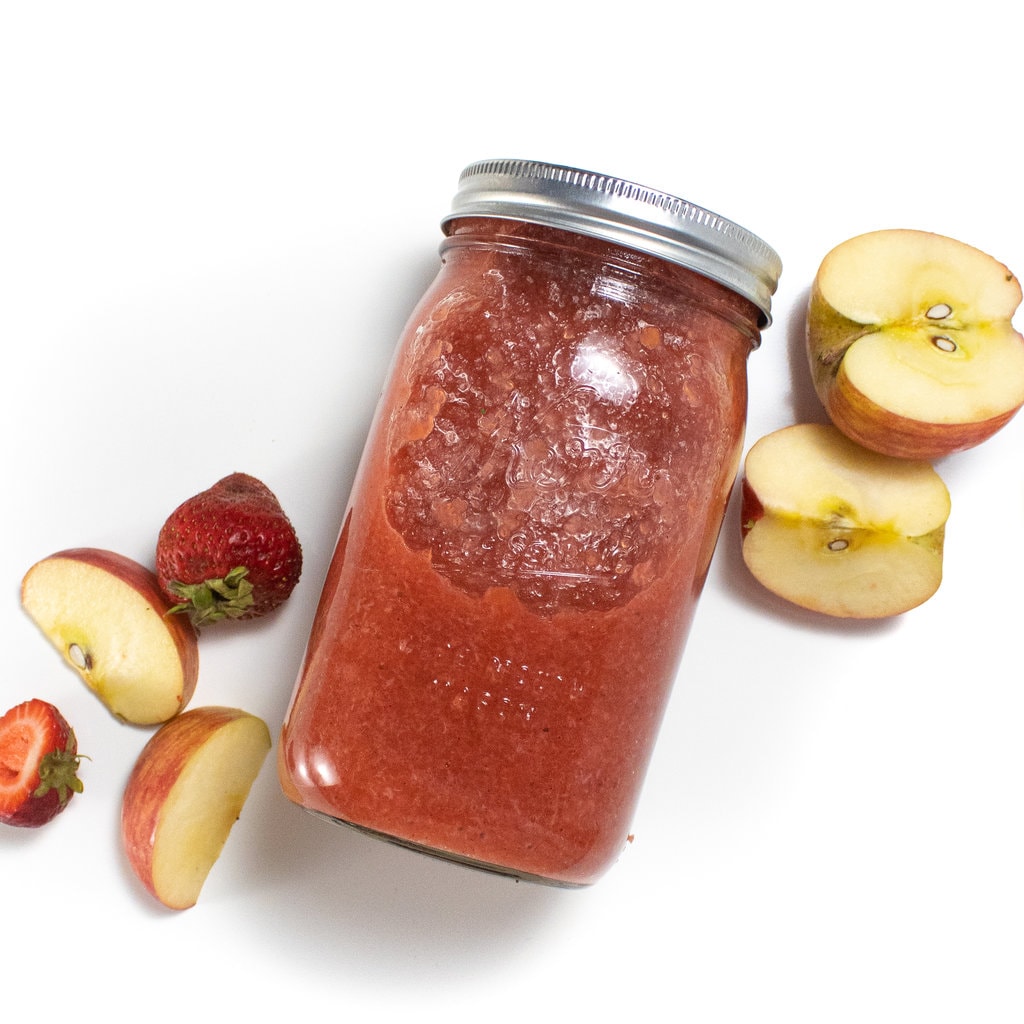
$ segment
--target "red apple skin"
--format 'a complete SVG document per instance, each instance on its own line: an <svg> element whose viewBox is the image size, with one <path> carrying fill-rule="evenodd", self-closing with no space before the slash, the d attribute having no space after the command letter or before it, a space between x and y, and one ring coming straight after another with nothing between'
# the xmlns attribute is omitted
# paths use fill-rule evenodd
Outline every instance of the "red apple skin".
<svg viewBox="0 0 1024 1024"><path fill-rule="evenodd" d="M132 769L122 797L121 828L122 843L129 865L147 890L159 901L160 897L153 883L153 842L164 801L193 754L219 728L247 714L240 709L217 706L203 706L186 710L160 727L143 748Z"/></svg>
<svg viewBox="0 0 1024 1024"><path fill-rule="evenodd" d="M163 616L182 663L183 683L181 707L186 707L194 694L199 674L199 658L198 635L187 615L167 614L171 606L161 589L155 573L140 563L115 551L92 547L77 547L59 551L48 557L76 560L102 569L137 590L148 603Z"/></svg>
<svg viewBox="0 0 1024 1024"><path fill-rule="evenodd" d="M971 423L927 423L897 416L873 402L846 380L840 368L839 376L822 389L820 396L831 420L844 434L864 447L893 457L930 461L975 447L991 437L1005 426L1019 411L1014 408L995 417Z"/></svg>
<svg viewBox="0 0 1024 1024"><path fill-rule="evenodd" d="M741 484L741 536L745 537L750 530L764 515L764 506L745 477Z"/></svg>

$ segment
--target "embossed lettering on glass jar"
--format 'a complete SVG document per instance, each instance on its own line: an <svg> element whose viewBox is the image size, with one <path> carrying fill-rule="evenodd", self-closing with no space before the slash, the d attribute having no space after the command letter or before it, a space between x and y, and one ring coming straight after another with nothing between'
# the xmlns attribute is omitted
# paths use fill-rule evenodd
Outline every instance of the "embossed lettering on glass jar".
<svg viewBox="0 0 1024 1024"><path fill-rule="evenodd" d="M408 324L367 442L281 738L278 767L284 792L312 811L426 852L521 877L565 886L596 881L622 850L740 459L746 407L746 361L767 321L780 267L775 252L742 228L684 201L619 179L530 161L491 161L467 167L445 226L441 270Z"/></svg>

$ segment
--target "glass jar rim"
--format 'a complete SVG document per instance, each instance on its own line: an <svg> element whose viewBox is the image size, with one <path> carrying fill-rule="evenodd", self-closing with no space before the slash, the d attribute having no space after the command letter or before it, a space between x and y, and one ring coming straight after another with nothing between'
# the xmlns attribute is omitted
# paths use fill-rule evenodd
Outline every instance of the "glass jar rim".
<svg viewBox="0 0 1024 1024"><path fill-rule="evenodd" d="M758 236L722 216L679 197L623 179L568 166L521 159L490 159L472 163L462 171L449 215L442 221L442 230L448 235L453 221L466 217L500 217L541 224L607 240L679 264L710 278L749 300L762 312L764 326L771 322L771 301L782 270L780 256Z"/></svg>

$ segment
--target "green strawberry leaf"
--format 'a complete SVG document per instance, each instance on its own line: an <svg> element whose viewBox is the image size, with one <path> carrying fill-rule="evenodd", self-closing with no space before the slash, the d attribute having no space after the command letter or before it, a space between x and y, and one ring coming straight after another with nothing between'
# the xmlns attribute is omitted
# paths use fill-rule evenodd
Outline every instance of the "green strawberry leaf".
<svg viewBox="0 0 1024 1024"><path fill-rule="evenodd" d="M248 569L242 565L233 569L222 578L210 579L197 584L185 584L175 581L170 584L170 588L182 601L171 607L167 614L187 613L196 629L227 618L241 618L254 603L253 587L247 578Z"/></svg>

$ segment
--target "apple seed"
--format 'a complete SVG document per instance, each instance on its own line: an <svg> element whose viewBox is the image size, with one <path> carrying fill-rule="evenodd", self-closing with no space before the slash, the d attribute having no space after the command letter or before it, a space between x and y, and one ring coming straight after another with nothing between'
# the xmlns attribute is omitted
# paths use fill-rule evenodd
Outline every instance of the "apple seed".
<svg viewBox="0 0 1024 1024"><path fill-rule="evenodd" d="M926 311L925 316L929 319L937 320L949 317L953 312L952 308L948 303L938 303L932 306Z"/></svg>
<svg viewBox="0 0 1024 1024"><path fill-rule="evenodd" d="M68 648L68 656L72 663L80 670L89 670L92 666L92 660L88 653L75 643L71 643Z"/></svg>
<svg viewBox="0 0 1024 1024"><path fill-rule="evenodd" d="M937 335L932 337L932 342L935 347L945 352L951 353L957 351L957 345L955 341L947 335Z"/></svg>
<svg viewBox="0 0 1024 1024"><path fill-rule="evenodd" d="M849 541L841 538L836 538L828 542L827 547L829 551L836 552L846 550L849 546Z"/></svg>

